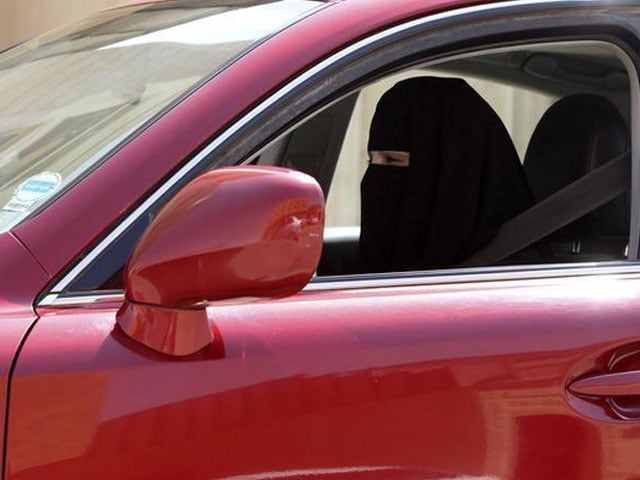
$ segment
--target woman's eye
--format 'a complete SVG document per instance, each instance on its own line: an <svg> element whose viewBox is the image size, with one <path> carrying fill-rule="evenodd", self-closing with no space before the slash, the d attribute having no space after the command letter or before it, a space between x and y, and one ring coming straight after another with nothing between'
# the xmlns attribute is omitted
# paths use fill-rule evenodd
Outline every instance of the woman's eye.
<svg viewBox="0 0 640 480"><path fill-rule="evenodd" d="M374 164L406 166L409 164L409 152L378 151L370 151L370 162Z"/></svg>
<svg viewBox="0 0 640 480"><path fill-rule="evenodd" d="M389 153L386 153L387 163L397 165L401 165L405 166L409 164L409 159L410 155L406 152L393 152Z"/></svg>

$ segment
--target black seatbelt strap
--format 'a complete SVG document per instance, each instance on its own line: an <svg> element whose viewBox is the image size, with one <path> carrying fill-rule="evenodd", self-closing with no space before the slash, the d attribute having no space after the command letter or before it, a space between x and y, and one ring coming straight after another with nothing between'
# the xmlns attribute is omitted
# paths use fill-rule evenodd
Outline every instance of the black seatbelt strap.
<svg viewBox="0 0 640 480"><path fill-rule="evenodd" d="M471 266L492 265L527 247L612 200L631 187L631 154L628 152L599 167L528 209L504 224L491 241L463 262L460 266Z"/></svg>

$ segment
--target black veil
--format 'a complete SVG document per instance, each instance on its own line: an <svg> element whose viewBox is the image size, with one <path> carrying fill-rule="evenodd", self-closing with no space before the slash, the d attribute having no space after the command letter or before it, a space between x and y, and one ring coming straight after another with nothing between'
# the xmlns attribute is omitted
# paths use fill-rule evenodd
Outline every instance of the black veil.
<svg viewBox="0 0 640 480"><path fill-rule="evenodd" d="M427 77L419 77L400 82L385 93L379 102L370 129L369 150L410 151L409 167L399 167L370 164L362 183L362 217L360 243L360 266L362 272L417 270L455 266L491 240L502 224L533 205L533 197L511 138L497 115L475 90L462 79Z"/></svg>

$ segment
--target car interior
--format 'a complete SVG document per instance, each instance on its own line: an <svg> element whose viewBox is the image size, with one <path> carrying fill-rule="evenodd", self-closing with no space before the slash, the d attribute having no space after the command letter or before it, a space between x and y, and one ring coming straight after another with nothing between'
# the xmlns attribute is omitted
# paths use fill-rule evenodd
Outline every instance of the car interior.
<svg viewBox="0 0 640 480"><path fill-rule="evenodd" d="M501 238L502 243L512 244L503 253L447 267L520 264L523 258L511 254L535 244L545 250L544 258L535 263L565 263L626 260L628 254L630 211L630 194L627 186L617 185L605 200L590 198L590 194L569 195L570 204L587 206L587 211L564 206L561 214L565 219L555 224L546 218L555 215L561 203L549 202L549 198L605 164L624 156L630 157L631 145L630 122L631 82L620 53L613 47L601 42L574 42L510 48L462 56L442 62L420 66L379 79L332 105L272 143L253 163L276 165L303 171L317 178L327 198L327 220L323 253L317 276L345 275L364 272L358 269L359 215L359 183L368 161L366 146L369 124L377 98L398 81L419 76L431 76L463 78L476 89L498 113L516 145L529 187L539 209L546 199L551 205L532 221L516 223L529 239ZM596 179L587 188L592 191L607 190L606 179ZM627 162L622 172L630 179L630 168Z"/></svg>

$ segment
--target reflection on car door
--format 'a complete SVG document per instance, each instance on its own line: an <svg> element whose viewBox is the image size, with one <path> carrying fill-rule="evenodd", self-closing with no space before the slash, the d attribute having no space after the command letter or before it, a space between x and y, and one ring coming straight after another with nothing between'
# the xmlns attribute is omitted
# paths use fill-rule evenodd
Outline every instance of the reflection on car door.
<svg viewBox="0 0 640 480"><path fill-rule="evenodd" d="M613 357L623 351L626 356L638 354L640 291L637 278L622 274L533 279L480 281L416 286L343 288L313 287L291 298L240 305L215 305L207 309L217 337L212 347L190 357L174 358L157 354L127 339L114 325L118 302L46 310L27 342L16 366L11 394L7 454L9 479L100 478L219 478L227 479L298 478L485 478L629 479L639 471L637 422L616 417L605 398L580 399L568 393L566 386L576 377L606 370Z"/></svg>

